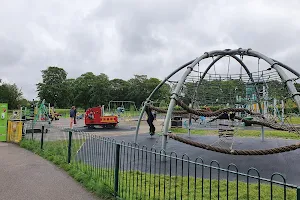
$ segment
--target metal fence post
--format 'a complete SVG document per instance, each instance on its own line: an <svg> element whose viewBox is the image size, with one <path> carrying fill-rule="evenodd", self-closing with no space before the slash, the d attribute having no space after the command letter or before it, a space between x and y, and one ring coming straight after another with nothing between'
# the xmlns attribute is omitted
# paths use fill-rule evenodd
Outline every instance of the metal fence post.
<svg viewBox="0 0 300 200"><path fill-rule="evenodd" d="M300 187L297 187L297 200L300 200Z"/></svg>
<svg viewBox="0 0 300 200"><path fill-rule="evenodd" d="M34 120L33 118L31 126L32 128L32 139L33 141L34 133Z"/></svg>
<svg viewBox="0 0 300 200"><path fill-rule="evenodd" d="M72 147L71 149L72 145L72 131L69 131L68 147L68 165L71 161L71 151Z"/></svg>
<svg viewBox="0 0 300 200"><path fill-rule="evenodd" d="M120 162L119 164L120 158L120 144L116 144L116 148L115 163L115 172L114 177L115 175L114 180L114 195L116 198L118 194L119 178L119 168Z"/></svg>
<svg viewBox="0 0 300 200"><path fill-rule="evenodd" d="M42 126L41 135L41 149L43 150L44 134L44 126Z"/></svg>

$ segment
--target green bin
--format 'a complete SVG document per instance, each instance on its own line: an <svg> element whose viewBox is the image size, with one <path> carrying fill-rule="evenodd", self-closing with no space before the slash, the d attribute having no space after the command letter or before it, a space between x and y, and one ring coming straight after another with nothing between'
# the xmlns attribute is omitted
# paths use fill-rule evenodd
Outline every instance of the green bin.
<svg viewBox="0 0 300 200"><path fill-rule="evenodd" d="M245 120L252 120L254 118L252 117L244 117ZM245 124L244 122L245 126L251 126L253 124L245 122Z"/></svg>

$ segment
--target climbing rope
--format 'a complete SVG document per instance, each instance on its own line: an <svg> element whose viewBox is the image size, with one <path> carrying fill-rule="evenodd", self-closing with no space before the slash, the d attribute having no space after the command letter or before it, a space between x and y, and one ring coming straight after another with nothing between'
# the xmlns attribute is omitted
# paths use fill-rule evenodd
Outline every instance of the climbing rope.
<svg viewBox="0 0 300 200"><path fill-rule="evenodd" d="M244 108L228 108L222 109L212 112L204 112L200 110L196 110L191 108L187 105L181 100L177 99L176 101L178 105L188 112L194 114L198 116L210 117L214 116L218 116L223 113L228 112L226 113L233 112L245 112L251 115L264 117L259 113L256 113Z"/></svg>
<svg viewBox="0 0 300 200"><path fill-rule="evenodd" d="M222 109L212 112L202 109L193 109L188 106L181 101L182 100L177 100L177 104L183 108L185 110L177 111L173 111L172 114L176 114L180 115L187 114L191 113L197 116L202 116L207 117L218 116L226 112L245 112L250 114L253 115L261 116L261 114L252 112L250 110L243 108L228 108ZM149 105L150 109L154 110L160 113L167 113L167 110L156 107Z"/></svg>
<svg viewBox="0 0 300 200"><path fill-rule="evenodd" d="M234 118L241 121L246 123L260 125L264 126L277 130L281 130L285 131L294 132L298 130L300 128L285 126L287 125L280 125L277 123L276 123L269 121L259 113L251 112L250 110L243 108L229 108L223 109L213 112L204 112L206 113L196 110L195 110L186 105L183 101L179 100L176 100L178 106L179 105L180 106L188 112L193 114L195 115L208 117L215 116L221 116L223 113L228 112L226 113L233 112L245 112L251 115L253 115L260 118L261 120L258 121L254 120L249 120L236 116Z"/></svg>
<svg viewBox="0 0 300 200"><path fill-rule="evenodd" d="M263 126L267 127L277 130L279 130L293 132L298 132L296 131L300 128L285 126L287 125L280 125L277 123L272 123L267 121L263 121L249 120L239 117L240 116L235 116L235 119L240 120L245 123L252 124L260 125Z"/></svg>
<svg viewBox="0 0 300 200"><path fill-rule="evenodd" d="M211 117L216 116L218 116L210 121L210 122L215 120L223 114L233 112L233 113L238 112L245 112L251 115L253 115L261 119L262 120L249 120L236 116L234 118L248 124L254 124L263 126L271 128L275 130L279 130L293 132L297 132L299 128L286 126L287 125L281 125L273 121L269 121L259 113L256 113L244 108L228 108L222 109L212 112L202 109L193 109L187 105L181 100L176 100L177 105L178 105L184 109L185 110L177 111L173 111L173 114L176 114L188 117L188 113L192 113L192 119L197 120L198 120L198 116ZM167 113L167 110L166 110L156 107L149 105L150 108L157 111L158 112L163 113Z"/></svg>
<svg viewBox="0 0 300 200"><path fill-rule="evenodd" d="M237 155L267 155L281 153L292 151L300 148L300 143L290 145L276 148L269 149L251 150L233 150L216 147L209 145L193 141L189 140L174 134L170 133L168 136L173 139L180 142L204 149L212 151L226 154Z"/></svg>
<svg viewBox="0 0 300 200"><path fill-rule="evenodd" d="M153 105L148 105L150 109L154 110L160 113L167 113L167 110L157 107L151 106ZM190 113L185 110L180 110L178 111L173 111L172 114L177 114L179 115L184 114L188 114ZM209 112L203 109L197 109L197 111L205 112Z"/></svg>

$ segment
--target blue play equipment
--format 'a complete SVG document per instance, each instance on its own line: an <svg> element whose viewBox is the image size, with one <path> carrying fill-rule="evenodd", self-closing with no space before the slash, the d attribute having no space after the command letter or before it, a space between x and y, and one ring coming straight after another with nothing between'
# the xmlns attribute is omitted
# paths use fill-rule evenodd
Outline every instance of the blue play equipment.
<svg viewBox="0 0 300 200"><path fill-rule="evenodd" d="M120 113L124 113L125 111L124 107L118 107L117 109L117 113L120 114Z"/></svg>

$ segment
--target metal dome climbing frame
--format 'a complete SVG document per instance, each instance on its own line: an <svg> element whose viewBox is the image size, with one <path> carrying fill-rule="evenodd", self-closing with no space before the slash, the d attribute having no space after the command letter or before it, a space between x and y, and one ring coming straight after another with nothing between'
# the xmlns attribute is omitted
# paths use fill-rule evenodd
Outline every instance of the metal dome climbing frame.
<svg viewBox="0 0 300 200"><path fill-rule="evenodd" d="M300 93L296 89L294 83L295 79L288 76L284 70L288 71L295 75L297 79L300 78L300 74L293 69L286 65L278 61L268 57L262 54L251 49L244 49L240 48L233 50L229 49L206 52L203 55L192 60L179 67L170 74L154 89L145 102L150 102L152 97L155 93L164 84L172 77L180 71L185 69L183 74L172 93L171 98L166 115L164 122L163 128L162 141L162 149L166 151L167 137L168 137L169 125L174 107L186 80L190 78L189 76L194 70L195 66L205 59L209 58L213 58L213 60L208 66L202 74L198 82L198 88L211 68L222 58L226 56L235 60L240 64L245 71L248 76L249 80L254 83L253 75L240 57L248 56L257 58L263 60L270 65L270 68L275 70L283 83L284 83L295 102L300 111ZM147 103L145 103L140 114L135 135L134 142L137 143L138 134L140 125ZM257 97L257 102L260 102L258 91L255 85L254 90ZM262 125L262 131L261 135L263 141L264 139L264 128ZM262 107L260 103L258 103L260 113L263 113Z"/></svg>

